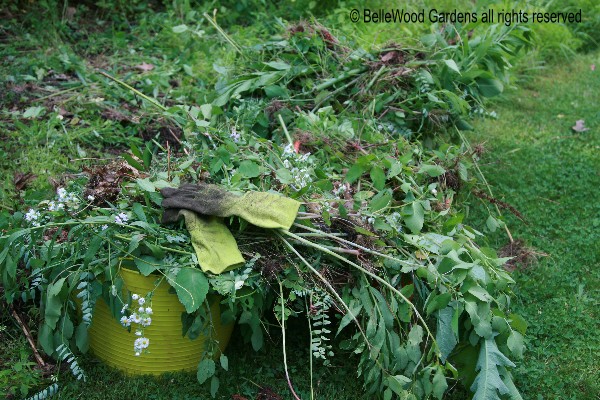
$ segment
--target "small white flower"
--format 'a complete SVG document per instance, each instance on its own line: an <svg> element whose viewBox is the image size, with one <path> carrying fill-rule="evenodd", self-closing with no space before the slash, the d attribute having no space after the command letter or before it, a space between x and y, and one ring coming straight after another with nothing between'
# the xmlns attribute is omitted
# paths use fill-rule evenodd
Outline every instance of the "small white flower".
<svg viewBox="0 0 600 400"><path fill-rule="evenodd" d="M124 316L122 317L121 317L120 321L123 326L129 326L129 321L128 317Z"/></svg>
<svg viewBox="0 0 600 400"><path fill-rule="evenodd" d="M124 213L122 212L115 216L114 215L115 221L116 223L121 224L126 224L128 220L128 216Z"/></svg>
<svg viewBox="0 0 600 400"><path fill-rule="evenodd" d="M139 295L138 294L134 294L133 293L132 298L134 301L139 299Z"/></svg>
<svg viewBox="0 0 600 400"><path fill-rule="evenodd" d="M135 352L135 356L140 356L141 353L137 351Z"/></svg>
<svg viewBox="0 0 600 400"><path fill-rule="evenodd" d="M121 314L124 314L126 311L128 307L128 305L126 304L124 304L121 310Z"/></svg>
<svg viewBox="0 0 600 400"><path fill-rule="evenodd" d="M141 318L137 313L133 313L130 317L130 321L134 321L132 322L139 324L141 322Z"/></svg>
<svg viewBox="0 0 600 400"><path fill-rule="evenodd" d="M154 312L153 311L151 307L146 307L145 312L150 315Z"/></svg>
<svg viewBox="0 0 600 400"><path fill-rule="evenodd" d="M117 294L117 289L115 285L111 285L111 294L112 296L116 296Z"/></svg>
<svg viewBox="0 0 600 400"><path fill-rule="evenodd" d="M433 189L432 187L431 192L434 196L436 196L438 192L437 191L434 187Z"/></svg>
<svg viewBox="0 0 600 400"><path fill-rule="evenodd" d="M244 281L242 280L237 280L235 283L235 289L238 290L242 288L244 284Z"/></svg>
<svg viewBox="0 0 600 400"><path fill-rule="evenodd" d="M62 120L64 119L63 115L59 115L61 114L57 115L57 119Z"/></svg>
<svg viewBox="0 0 600 400"><path fill-rule="evenodd" d="M39 219L40 215L39 211L33 210L35 209L30 209L26 215L25 216L25 220L29 222L33 222L35 226L36 221Z"/></svg>
<svg viewBox="0 0 600 400"><path fill-rule="evenodd" d="M375 218L373 217L369 217L367 220L367 221L369 224L373 224L375 222Z"/></svg>
<svg viewBox="0 0 600 400"><path fill-rule="evenodd" d="M60 187L60 188L57 189L58 202L65 202L67 199L68 194L65 188Z"/></svg>
<svg viewBox="0 0 600 400"><path fill-rule="evenodd" d="M142 314L145 312L145 308L143 307L139 307L138 311L141 315Z"/></svg>
<svg viewBox="0 0 600 400"><path fill-rule="evenodd" d="M92 201L96 198L92 195L88 195L87 198L89 201Z"/></svg>
<svg viewBox="0 0 600 400"><path fill-rule="evenodd" d="M140 344L142 348L147 348L149 345L149 339L147 338L140 338Z"/></svg>
<svg viewBox="0 0 600 400"><path fill-rule="evenodd" d="M238 142L241 137L241 135L237 132L235 128L233 128L231 134L230 133L230 138L236 143Z"/></svg>
<svg viewBox="0 0 600 400"><path fill-rule="evenodd" d="M102 225L101 228L102 231L106 230L107 228L108 230L108 225Z"/></svg>
<svg viewBox="0 0 600 400"><path fill-rule="evenodd" d="M292 144L291 143L286 146L285 147L283 153L284 155L293 154L294 152L294 148Z"/></svg>
<svg viewBox="0 0 600 400"><path fill-rule="evenodd" d="M140 306L145 304L145 300L146 301L144 297L140 297L138 300L138 303Z"/></svg>
<svg viewBox="0 0 600 400"><path fill-rule="evenodd" d="M135 335L137 336L141 336L142 334L143 333L139 330L136 330Z"/></svg>
<svg viewBox="0 0 600 400"><path fill-rule="evenodd" d="M150 325L152 321L150 317L146 317L148 318L144 318L141 322L142 326L146 327Z"/></svg>

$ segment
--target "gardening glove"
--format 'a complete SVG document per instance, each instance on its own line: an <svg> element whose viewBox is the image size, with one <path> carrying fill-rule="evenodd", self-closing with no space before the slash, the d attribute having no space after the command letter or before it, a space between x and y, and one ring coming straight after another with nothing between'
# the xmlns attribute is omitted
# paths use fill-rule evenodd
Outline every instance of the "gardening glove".
<svg viewBox="0 0 600 400"><path fill-rule="evenodd" d="M229 192L217 185L207 184L186 184L177 189L171 188L165 188L160 191L163 197L162 205L165 210L163 216L163 223L176 221L178 210L183 209L194 211L199 214L223 217L238 216L254 225L265 228L277 228L290 229L295 219L300 205L298 201L271 193L251 191L239 196Z"/></svg>
<svg viewBox="0 0 600 400"><path fill-rule="evenodd" d="M234 237L223 222L222 218L212 216L204 217L200 217L194 212L183 209L178 212L178 216L184 216L186 227L190 234L192 243L202 270L217 274L236 268L244 264L244 259L238 248Z"/></svg>

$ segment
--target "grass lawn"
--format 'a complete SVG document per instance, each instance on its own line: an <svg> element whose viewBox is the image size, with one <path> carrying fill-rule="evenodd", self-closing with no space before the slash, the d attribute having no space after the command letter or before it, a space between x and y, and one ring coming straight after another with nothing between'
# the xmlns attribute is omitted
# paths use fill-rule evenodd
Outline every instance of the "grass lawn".
<svg viewBox="0 0 600 400"><path fill-rule="evenodd" d="M527 223L523 223L506 212L508 224L515 238L523 239L538 252L548 254L535 263L515 273L517 298L513 308L529 322L527 333L528 350L515 372L517 384L525 399L597 399L600 392L600 332L598 328L600 283L600 107L600 72L591 70L591 64L600 64L600 57L596 54L578 57L570 62L549 68L492 108L498 113L498 120L481 121L469 136L472 142L486 142L489 151L482 162L483 171L498 197L516 207L524 216ZM590 131L575 134L570 128L581 118ZM506 235L497 235L495 244L498 248L506 243Z"/></svg>

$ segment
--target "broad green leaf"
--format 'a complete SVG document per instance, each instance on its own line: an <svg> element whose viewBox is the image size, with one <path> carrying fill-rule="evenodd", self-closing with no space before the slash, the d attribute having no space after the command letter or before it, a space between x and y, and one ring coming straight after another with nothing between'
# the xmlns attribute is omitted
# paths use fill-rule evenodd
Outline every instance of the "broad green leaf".
<svg viewBox="0 0 600 400"><path fill-rule="evenodd" d="M259 165L249 160L246 160L241 162L238 168L238 172L244 176L248 178L252 178L257 177L260 175L260 170Z"/></svg>
<svg viewBox="0 0 600 400"><path fill-rule="evenodd" d="M420 201L414 201L409 205L408 205L403 208L404 215L404 221L406 225L411 231L414 234L419 233L423 227L424 223L424 209Z"/></svg>
<svg viewBox="0 0 600 400"><path fill-rule="evenodd" d="M198 269L194 268L182 268L177 275L174 284L179 299L186 309L186 312L191 313L197 310L201 306L205 299L208 291L209 285L208 281L204 273Z"/></svg>
<svg viewBox="0 0 600 400"><path fill-rule="evenodd" d="M197 374L197 380L201 385L214 375L216 369L215 362L211 359L202 359L198 365Z"/></svg>

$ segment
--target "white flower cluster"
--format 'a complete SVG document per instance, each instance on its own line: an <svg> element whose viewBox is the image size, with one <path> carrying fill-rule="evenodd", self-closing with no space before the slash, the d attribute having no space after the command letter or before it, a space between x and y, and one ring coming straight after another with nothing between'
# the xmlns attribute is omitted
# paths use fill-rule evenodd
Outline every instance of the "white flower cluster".
<svg viewBox="0 0 600 400"><path fill-rule="evenodd" d="M300 190L308 185L312 182L311 171L309 164L313 161L309 159L311 153L306 153L302 155L296 154L292 144L288 144L284 149L282 156L284 167L290 170L293 180L289 185L296 190Z"/></svg>
<svg viewBox="0 0 600 400"><path fill-rule="evenodd" d="M136 356L140 356L142 352L148 348L149 344L149 339L144 337L144 329L152 324L152 320L151 316L154 312L150 306L146 306L146 298L136 294L132 294L132 304L124 304L121 313L123 315L120 320L121 324L125 327L129 327L133 324L139 325L135 330L135 335L139 337L134 340L134 351ZM129 316L125 315L129 312Z"/></svg>
<svg viewBox="0 0 600 400"><path fill-rule="evenodd" d="M41 216L39 211L33 210L35 209L30 209L24 217L26 221L31 222L33 226L40 226L40 224L39 220Z"/></svg>
<svg viewBox="0 0 600 400"><path fill-rule="evenodd" d="M118 224L126 224L128 220L128 215L122 212L115 216L114 215L115 221Z"/></svg>

